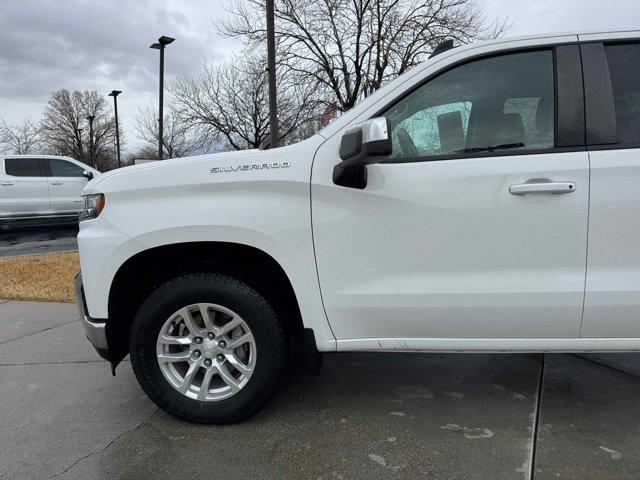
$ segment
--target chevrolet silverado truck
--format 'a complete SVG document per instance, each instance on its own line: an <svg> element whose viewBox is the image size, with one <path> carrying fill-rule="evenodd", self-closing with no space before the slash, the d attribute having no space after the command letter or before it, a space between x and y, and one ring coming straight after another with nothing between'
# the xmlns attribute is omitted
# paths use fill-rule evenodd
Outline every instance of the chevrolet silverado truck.
<svg viewBox="0 0 640 480"><path fill-rule="evenodd" d="M85 188L78 241L82 269L76 280L78 303L87 337L113 368L129 353L136 377L149 397L166 412L188 421L219 424L239 421L261 409L275 392L291 348L307 348L309 360L334 351L523 352L640 351L640 30L557 34L438 48L427 61L381 88L306 141L280 148L212 154L116 169L91 181Z"/></svg>

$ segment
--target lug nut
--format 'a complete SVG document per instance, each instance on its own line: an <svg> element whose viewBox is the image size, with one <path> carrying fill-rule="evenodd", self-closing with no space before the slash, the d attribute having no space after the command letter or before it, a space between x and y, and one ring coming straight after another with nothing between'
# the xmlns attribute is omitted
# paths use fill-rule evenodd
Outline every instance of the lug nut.
<svg viewBox="0 0 640 480"><path fill-rule="evenodd" d="M214 333L210 332L208 334L208 338L212 340L216 337L215 336Z"/></svg>
<svg viewBox="0 0 640 480"><path fill-rule="evenodd" d="M218 344L218 347L223 348L227 347L226 346L226 342L224 340L220 340Z"/></svg>
<svg viewBox="0 0 640 480"><path fill-rule="evenodd" d="M220 354L217 355L217 360L220 362L224 361L225 358L224 355Z"/></svg>
<svg viewBox="0 0 640 480"><path fill-rule="evenodd" d="M210 359L207 359L204 361L204 365L208 367L209 367L213 364L212 363Z"/></svg>
<svg viewBox="0 0 640 480"><path fill-rule="evenodd" d="M199 352L201 351L195 350L193 353L193 357L195 358L199 358L201 353Z"/></svg>
<svg viewBox="0 0 640 480"><path fill-rule="evenodd" d="M201 344L203 341L204 340L200 337L196 337L195 339L195 343L197 344Z"/></svg>

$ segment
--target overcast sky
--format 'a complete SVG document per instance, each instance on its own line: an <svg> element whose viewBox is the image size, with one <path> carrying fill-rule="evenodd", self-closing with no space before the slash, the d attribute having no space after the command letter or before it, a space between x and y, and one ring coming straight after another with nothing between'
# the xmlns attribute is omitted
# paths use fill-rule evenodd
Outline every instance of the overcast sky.
<svg viewBox="0 0 640 480"><path fill-rule="evenodd" d="M204 56L215 61L224 59L235 47L234 43L217 37L214 23L225 15L225 0L0 0L0 115L9 123L21 122L28 117L39 120L43 105L51 91L60 88L97 90L106 94L113 89L124 90L118 104L122 127L126 132L129 150L139 145L133 127L133 116L140 106L157 103L158 76L158 52L148 48L161 34L175 37L176 41L166 50L166 75L189 75L199 70ZM506 35L511 36L580 29L640 28L640 10L637 0L478 0L490 18L508 16L514 23Z"/></svg>

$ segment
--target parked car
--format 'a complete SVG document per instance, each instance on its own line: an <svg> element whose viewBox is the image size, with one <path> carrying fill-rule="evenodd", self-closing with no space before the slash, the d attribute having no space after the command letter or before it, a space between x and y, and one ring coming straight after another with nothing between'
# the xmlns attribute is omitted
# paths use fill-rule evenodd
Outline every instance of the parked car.
<svg viewBox="0 0 640 480"><path fill-rule="evenodd" d="M70 157L37 155L8 155L0 157L0 223L6 225L10 222L26 220L77 219L79 212L83 208L82 191L88 181L101 173L97 170Z"/></svg>
<svg viewBox="0 0 640 480"><path fill-rule="evenodd" d="M297 144L272 150L223 153L130 167L103 175L85 186L85 210L78 237L82 272L76 279L79 306L88 338L114 368L129 353L136 377L149 397L170 414L192 422L227 423L244 419L265 405L277 387L290 346L306 346L313 361L319 352L346 351L564 352L640 350L640 31L551 35L490 41L446 50L377 91L314 136Z"/></svg>

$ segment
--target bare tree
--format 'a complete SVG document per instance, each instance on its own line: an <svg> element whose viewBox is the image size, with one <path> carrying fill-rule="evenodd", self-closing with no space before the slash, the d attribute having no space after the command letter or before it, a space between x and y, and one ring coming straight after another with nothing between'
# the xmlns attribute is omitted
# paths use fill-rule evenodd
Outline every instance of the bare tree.
<svg viewBox="0 0 640 480"><path fill-rule="evenodd" d="M164 117L163 128L163 150L166 158L176 158L209 151L213 142L210 134L205 130L180 119L174 108L170 104ZM139 139L144 141L148 147L157 148L159 137L159 128L156 111L150 108L139 109L138 114L135 118L137 135ZM157 152L146 158L157 158ZM144 149L146 156L150 150Z"/></svg>
<svg viewBox="0 0 640 480"><path fill-rule="evenodd" d="M25 120L22 124L9 125L2 119L0 119L0 150L7 153L20 154L27 154L38 153L42 145L41 138L41 127L30 119Z"/></svg>
<svg viewBox="0 0 640 480"><path fill-rule="evenodd" d="M306 0L275 0L276 31L278 64L288 71L297 73L304 81L315 83L331 93L327 98L343 111L350 109L357 101L373 92L386 82L424 60L436 45L447 38L460 43L499 36L507 27L507 22L489 22L475 0L321 0L310 2ZM244 39L249 50L264 45L266 34L266 0L233 0L230 10L231 16L220 25L225 36Z"/></svg>
<svg viewBox="0 0 640 480"><path fill-rule="evenodd" d="M90 164L102 170L106 170L115 167L115 121L104 97L95 91L70 91L66 89L53 91L44 110L44 117L42 123L42 133L48 152L56 154L67 155ZM93 128L93 138L90 138L89 124L85 117L90 115L94 115ZM121 145L123 140L121 135Z"/></svg>
<svg viewBox="0 0 640 480"><path fill-rule="evenodd" d="M235 149L256 148L269 136L269 123L267 77L265 69L266 61L263 55L254 55L244 59L237 58L227 63L215 65L205 60L203 70L193 78L178 79L169 88L174 100L174 108L177 116L183 123L197 128L202 135L208 132L226 147ZM298 140L302 127L315 119L318 103L315 99L315 88L293 79L292 73L281 72L278 76L279 138L285 143Z"/></svg>

